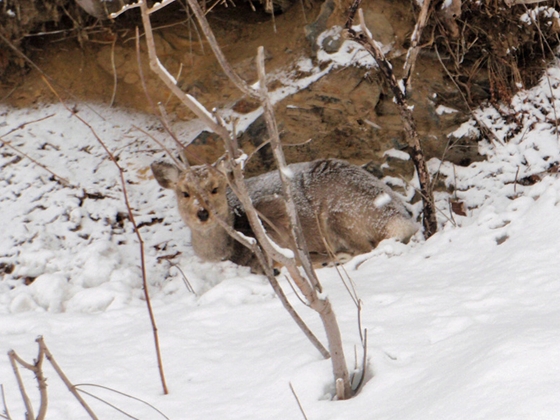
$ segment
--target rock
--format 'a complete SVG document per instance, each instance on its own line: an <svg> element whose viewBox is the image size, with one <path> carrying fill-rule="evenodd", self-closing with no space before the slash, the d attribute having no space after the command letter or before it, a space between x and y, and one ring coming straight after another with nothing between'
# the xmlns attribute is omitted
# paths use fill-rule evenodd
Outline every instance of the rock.
<svg viewBox="0 0 560 420"><path fill-rule="evenodd" d="M365 9L364 14L364 18L367 28L371 31L373 39L385 45L390 45L394 42L395 38L395 32L392 25L387 19L384 14L377 12L370 9Z"/></svg>

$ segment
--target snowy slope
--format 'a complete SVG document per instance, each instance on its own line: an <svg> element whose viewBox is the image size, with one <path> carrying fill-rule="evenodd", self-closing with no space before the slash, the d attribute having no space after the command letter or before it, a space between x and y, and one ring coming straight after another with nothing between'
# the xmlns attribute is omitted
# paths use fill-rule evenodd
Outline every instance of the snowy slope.
<svg viewBox="0 0 560 420"><path fill-rule="evenodd" d="M188 231L179 220L172 195L149 177L148 164L164 153L134 125L168 143L157 122L147 117L92 105L78 104L79 113L117 156L124 169L130 201L145 244L148 281L157 320L170 395L163 396L157 370L152 335L141 287L139 245L126 214L118 172L89 129L58 104L25 110L1 109L0 134L8 142L71 183L65 187L43 168L5 146L0 147L0 273L0 355L11 349L30 361L37 355L36 336L42 335L59 364L73 382L107 386L150 403L171 419L303 419L289 385L293 386L309 419L556 419L560 410L560 368L557 362L560 351L560 267L558 237L560 230L560 182L555 169L559 162L560 143L555 130L555 112L560 109L560 70L552 67L540 85L515 97L513 104L516 124L492 108L480 110L479 115L496 134L502 143L480 142L480 150L488 159L465 168L433 160L429 167L445 176L466 208L467 216L449 215L447 194L438 194L441 230L426 242L418 238L408 245L387 241L368 255L358 257L345 266L363 303L362 323L368 330L368 377L362 392L350 401L332 402L330 361L322 360L285 312L264 279L230 263L210 264L199 261L192 253ZM353 368L355 346L358 359L362 359L355 307L335 269L321 269L318 273L339 317L349 365ZM45 364L49 395L48 419L78 419L89 418L60 381L51 367ZM85 390L111 402L138 419L165 418L143 403L98 387L83 386ZM7 356L0 356L0 380L12 418L23 418L24 408ZM324 340L317 317L302 307L285 281L284 288L313 330ZM128 418L86 394L85 397L101 419ZM32 375L25 374L28 392L37 407L38 395ZM197 293L188 292L179 269L170 263L178 264ZM196 128L178 126L179 135L189 136ZM466 122L460 133L476 129Z"/></svg>

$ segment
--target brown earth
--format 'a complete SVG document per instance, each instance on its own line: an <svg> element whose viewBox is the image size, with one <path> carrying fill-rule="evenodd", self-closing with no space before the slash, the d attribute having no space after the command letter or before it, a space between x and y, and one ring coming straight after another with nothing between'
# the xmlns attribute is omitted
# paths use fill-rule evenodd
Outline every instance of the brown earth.
<svg viewBox="0 0 560 420"><path fill-rule="evenodd" d="M412 163L384 156L387 149L407 150L407 146L398 113L388 89L374 69L350 67L334 70L314 84L277 104L276 113L288 161L292 162L324 157L338 157L357 163L372 162L372 167L381 173L411 178ZM131 24L105 23L74 38L57 39L53 36L40 37L33 43L30 56L64 99L95 101L149 113L155 112L144 92L138 70L135 34ZM345 23L345 13L337 8L326 24L320 20L313 26L307 26L320 16L321 4L297 2L284 13L273 18L262 11L253 12L247 3L237 3L235 8L217 8L207 16L226 57L248 83L257 80L254 59L257 48L262 45L266 52L268 72L289 67L302 56L314 57L314 49L309 40L324 28ZM257 105L241 96L225 75L214 58L206 41L200 39L198 31L182 10L176 8L167 12L179 16L169 25L169 16L154 20L156 44L161 61L172 74L177 75L179 87L194 96L209 109L231 107L241 113L253 111ZM413 77L413 91L410 101L427 158L438 156L464 166L479 158L475 139L462 139L449 148L448 134L469 118L468 109L433 53L420 54ZM394 45L391 53L393 66L398 77L404 61L404 52L415 23L415 11L409 1L378 0L363 4L368 25L373 28L374 38ZM57 100L36 68L27 73L13 73L0 88L1 101L15 107L27 107L41 102ZM145 46L140 42L142 69L151 102L163 102L172 121L194 118L165 88L149 69ZM208 134L203 134L189 147L205 160L214 161L223 151L218 141ZM241 137L241 143L248 154L267 138L263 123L258 119ZM271 163L269 153L263 148L252 160L247 172L254 173L268 169ZM459 111L441 115L435 111L439 104ZM478 82L481 86L489 83L483 80Z"/></svg>

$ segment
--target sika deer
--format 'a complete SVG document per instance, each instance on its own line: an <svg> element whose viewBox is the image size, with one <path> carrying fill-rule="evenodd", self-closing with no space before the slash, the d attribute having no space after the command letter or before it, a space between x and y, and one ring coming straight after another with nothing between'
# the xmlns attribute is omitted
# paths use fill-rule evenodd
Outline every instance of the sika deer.
<svg viewBox="0 0 560 420"><path fill-rule="evenodd" d="M294 198L306 242L314 265L325 265L344 256L349 257L371 251L383 239L394 238L406 243L418 228L401 201L386 185L360 167L336 159L324 159L315 161L288 165L288 172L293 184ZM193 250L201 258L208 261L230 260L238 264L250 266L254 271L259 271L258 263L249 250L231 238L215 219L215 215L206 207L193 186L188 182L186 173L175 166L164 162L154 162L151 167L156 179L161 186L175 191L181 216L191 230ZM282 196L282 188L278 170L247 179L246 183L254 206L260 214L268 234L280 246L290 248L289 221ZM211 207L227 223L248 236L253 236L244 211L239 201L227 185L225 177L214 167L207 165L192 167L193 174L201 189L205 191Z"/></svg>

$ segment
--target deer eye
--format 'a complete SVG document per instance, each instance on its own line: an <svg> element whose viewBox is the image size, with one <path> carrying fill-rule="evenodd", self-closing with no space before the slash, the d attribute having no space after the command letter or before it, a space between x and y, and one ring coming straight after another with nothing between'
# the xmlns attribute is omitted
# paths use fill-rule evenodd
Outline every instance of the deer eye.
<svg viewBox="0 0 560 420"><path fill-rule="evenodd" d="M216 187L211 190L211 194L217 194L218 192L218 187Z"/></svg>
<svg viewBox="0 0 560 420"><path fill-rule="evenodd" d="M190 196L190 195L187 191L183 191L182 193L184 198L189 198Z"/></svg>

